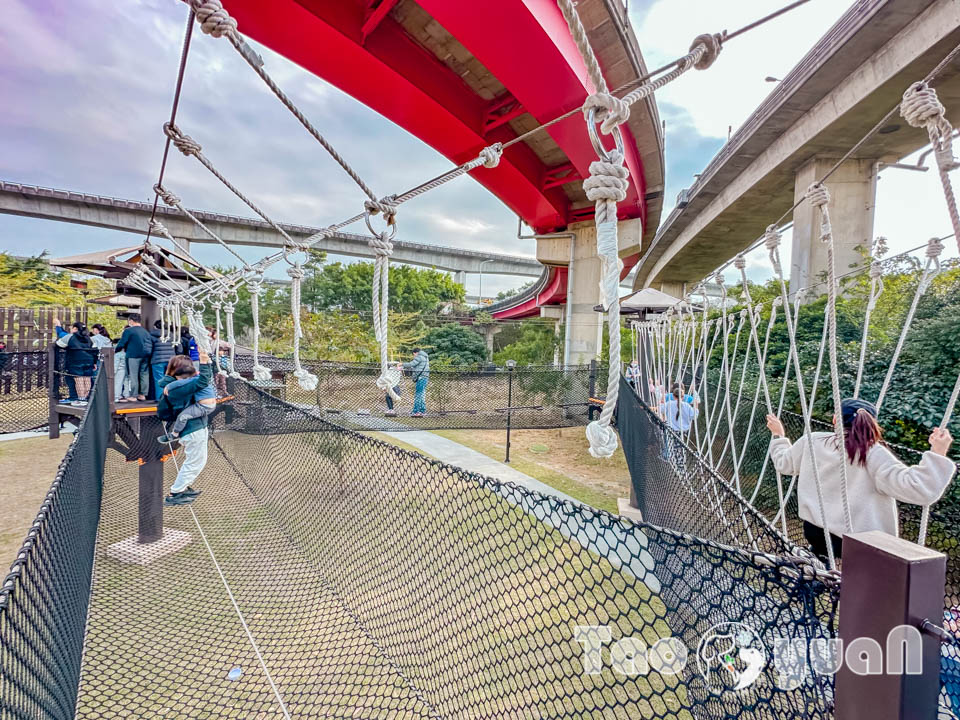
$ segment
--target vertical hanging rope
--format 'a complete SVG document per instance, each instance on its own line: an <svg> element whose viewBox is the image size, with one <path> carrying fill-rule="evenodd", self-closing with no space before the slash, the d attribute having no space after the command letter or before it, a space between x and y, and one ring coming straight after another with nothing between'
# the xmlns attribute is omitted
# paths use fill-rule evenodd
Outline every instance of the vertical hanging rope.
<svg viewBox="0 0 960 720"><path fill-rule="evenodd" d="M799 354L796 344L796 333L790 308L790 303L779 252L781 237L780 233L774 225L769 225L765 233L764 242L780 285L785 321L787 326L789 345L789 354L788 363L792 361L795 373L804 424L805 443L813 472L818 502L818 508L822 522L825 541L830 569L836 569L836 560L834 555L831 535L826 516L821 477L819 467L814 449L811 422L811 411L803 381L802 369L799 360Z"/></svg>
<svg viewBox="0 0 960 720"><path fill-rule="evenodd" d="M380 374L375 384L388 395L394 404L399 404L401 399L394 389L399 383L402 374L395 368L390 366L388 357L389 349L388 325L389 319L389 261L393 251L392 240L396 233L396 205L389 198L386 202L365 201L366 221L371 236L368 242L375 255L372 291L372 311L374 331L379 350ZM374 230L369 218L382 212L388 228L379 232Z"/></svg>
<svg viewBox="0 0 960 720"><path fill-rule="evenodd" d="M235 306L233 302L225 301L223 306L224 308L226 328L229 348L229 376L235 378L240 378L240 373L236 370L235 357L235 345L236 347L234 332L234 316Z"/></svg>
<svg viewBox="0 0 960 720"><path fill-rule="evenodd" d="M251 298L251 308L253 324L253 352L254 358L253 375L255 380L262 382L269 381L272 377L270 369L260 364L259 357L259 336L260 332L259 319L259 298L262 291L262 275L257 275L249 280L248 287Z"/></svg>
<svg viewBox="0 0 960 720"><path fill-rule="evenodd" d="M213 357L216 374L226 375L226 371L221 367L218 356L219 350L219 344L222 338L221 331L221 311L223 304L219 298L215 298L211 303L211 307L215 310L215 330L217 347L213 348L215 353Z"/></svg>
<svg viewBox="0 0 960 720"><path fill-rule="evenodd" d="M316 389L318 382L318 377L302 367L300 361L300 341L303 335L301 327L301 285L304 275L301 265L297 263L287 268L287 273L291 280L290 296L291 300L291 310L293 321L293 356L295 368L294 374L301 388L311 392Z"/></svg>
<svg viewBox="0 0 960 720"><path fill-rule="evenodd" d="M883 269L879 259L886 250L886 238L878 237L871 252L870 281L870 294L865 314L863 333L861 343L860 353L853 398L859 398L865 361L871 315L884 288L882 274Z"/></svg>
<svg viewBox="0 0 960 720"><path fill-rule="evenodd" d="M836 301L838 290L838 283L836 277L835 246L829 213L830 193L824 184L814 183L808 188L806 196L813 207L819 209L821 218L820 239L826 246L827 251L828 295L827 311L828 335L828 352L830 365L834 412L834 417L838 419L834 424L838 447L845 455L845 436L842 420L842 398L839 383L839 373L837 351ZM847 532L852 532L852 520L849 506L846 471L846 462L840 462L841 496Z"/></svg>

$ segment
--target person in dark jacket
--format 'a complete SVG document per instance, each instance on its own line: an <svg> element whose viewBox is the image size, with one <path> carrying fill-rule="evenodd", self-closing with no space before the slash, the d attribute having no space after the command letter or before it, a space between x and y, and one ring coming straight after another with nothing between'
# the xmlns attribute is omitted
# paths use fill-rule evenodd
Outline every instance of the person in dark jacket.
<svg viewBox="0 0 960 720"><path fill-rule="evenodd" d="M193 363L195 368L199 371L200 361L198 347L194 338L187 327L181 327L181 338L180 349L178 354L188 356Z"/></svg>
<svg viewBox="0 0 960 720"><path fill-rule="evenodd" d="M160 399L158 403L158 417L165 422L174 422L184 409L195 403L195 395L211 385L213 369L209 356L205 352L200 357L201 364L199 374L195 370L192 363L184 356L176 356L171 359L160 383ZM208 419L206 413L189 419L177 438L183 447L185 456L175 481L164 501L165 505L180 505L192 502L200 492L191 486L207 463ZM174 388L168 387L176 381L189 378L188 382L180 383Z"/></svg>
<svg viewBox="0 0 960 720"><path fill-rule="evenodd" d="M412 361L400 363L400 368L410 373L414 380L415 386L415 393L411 417L423 417L426 412L425 397L430 373L428 352L420 348L414 348Z"/></svg>
<svg viewBox="0 0 960 720"><path fill-rule="evenodd" d="M82 406L87 404L92 382L90 378L94 375L96 362L98 356L84 323L78 321L73 323L68 331L63 328L59 318L54 318L54 324L58 337L56 344L66 350L64 372L68 393L67 404Z"/></svg>
<svg viewBox="0 0 960 720"><path fill-rule="evenodd" d="M119 402L133 402L146 400L146 395L149 391L149 382L150 376L149 365L153 347L153 339L148 331L141 326L141 316L137 313L132 313L128 316L127 324L116 347L116 351L125 351L128 383L128 397L122 398Z"/></svg>
<svg viewBox="0 0 960 720"><path fill-rule="evenodd" d="M161 329L162 325L161 320L156 320L153 328L150 332L153 342L152 352L150 358L150 365L152 373L152 398L160 400L160 380L164 376L166 368L171 358L175 356L179 343L175 344L162 339Z"/></svg>

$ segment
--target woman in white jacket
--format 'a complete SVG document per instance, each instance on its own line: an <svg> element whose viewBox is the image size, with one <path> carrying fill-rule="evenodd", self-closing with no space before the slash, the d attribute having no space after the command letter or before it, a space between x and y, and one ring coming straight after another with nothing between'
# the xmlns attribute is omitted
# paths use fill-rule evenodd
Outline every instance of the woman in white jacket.
<svg viewBox="0 0 960 720"><path fill-rule="evenodd" d="M919 465L908 466L901 462L883 442L874 404L858 399L845 399L842 403L842 418L845 436L845 452L840 449L835 435L831 432L813 432L813 448L820 476L827 527L830 531L835 557L841 557L841 534L877 530L898 535L897 501L919 505L930 505L941 497L956 471L956 464L945 456L953 440L948 430L935 429L929 438L931 450L924 452ZM773 434L770 451L775 468L783 475L798 476L797 489L800 517L803 521L805 537L817 555L823 557L828 555L808 440L804 437L793 443L786 437L783 423L775 415L767 415L767 426ZM852 527L847 528L843 510L841 462L845 464L847 491Z"/></svg>

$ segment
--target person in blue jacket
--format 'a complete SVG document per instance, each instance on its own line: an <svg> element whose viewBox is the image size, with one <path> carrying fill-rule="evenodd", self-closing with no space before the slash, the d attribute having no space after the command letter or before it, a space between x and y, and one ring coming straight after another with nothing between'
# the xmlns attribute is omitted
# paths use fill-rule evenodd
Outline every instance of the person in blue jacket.
<svg viewBox="0 0 960 720"><path fill-rule="evenodd" d="M170 360L165 373L159 382L160 399L158 403L158 415L163 422L173 422L189 406L196 404L196 396L203 393L212 384L213 368L209 355L199 351L200 369L198 373L189 358L182 355L175 356ZM184 449L185 456L175 481L164 501L164 505L181 505L191 503L201 491L194 489L192 485L207 463L208 414L199 414L186 420L178 439Z"/></svg>
<svg viewBox="0 0 960 720"><path fill-rule="evenodd" d="M124 330L116 346L116 351L124 351L126 355L126 363L128 390L128 397L121 398L118 402L133 402L146 400L150 382L149 361L153 347L153 339L149 333L141 324L141 317L139 313L130 313L127 318L127 326Z"/></svg>
<svg viewBox="0 0 960 720"><path fill-rule="evenodd" d="M195 339L191 334L187 327L181 327L181 340L179 354L189 357L195 367L199 372L200 366L199 350Z"/></svg>
<svg viewBox="0 0 960 720"><path fill-rule="evenodd" d="M65 381L69 394L65 404L81 406L87 405L88 397L92 383L90 378L94 375L98 353L91 340L85 324L78 321L73 323L67 332L58 318L54 318L54 325L58 337L56 344L65 350L65 364L64 369Z"/></svg>

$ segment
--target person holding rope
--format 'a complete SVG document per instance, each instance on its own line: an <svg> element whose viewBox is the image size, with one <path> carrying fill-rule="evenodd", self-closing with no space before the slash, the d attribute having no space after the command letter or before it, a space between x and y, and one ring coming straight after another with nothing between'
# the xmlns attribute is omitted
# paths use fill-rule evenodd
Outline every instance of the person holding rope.
<svg viewBox="0 0 960 720"><path fill-rule="evenodd" d="M213 369L209 354L199 349L200 369L198 373L189 357L181 355L174 356L169 362L164 377L160 379L159 387L161 394L157 411L161 421L174 423L167 434L158 438L161 443L169 444L178 439L184 448L185 459L179 470L176 480L164 500L164 505L179 505L192 503L200 492L191 486L207 463L208 419L217 405L212 383Z"/></svg>
<svg viewBox="0 0 960 720"><path fill-rule="evenodd" d="M426 351L420 348L415 348L412 360L399 364L399 368L410 372L413 377L415 385L415 393L411 417L422 417L426 414L425 396L430 374L429 357Z"/></svg>
<svg viewBox="0 0 960 720"><path fill-rule="evenodd" d="M877 530L898 536L897 501L926 506L937 501L948 486L957 468L946 456L953 438L947 429L935 429L929 437L930 447L917 466L907 466L896 457L883 441L875 405L864 400L848 398L841 403L845 448L840 450L835 432L813 432L813 448L822 483L823 502L835 558L841 557L842 539L836 532L843 532L846 526L842 509L841 462L846 464L846 478L852 523L847 532L853 533ZM783 423L774 414L768 414L767 425L773 436L770 447L771 458L779 474L798 476L799 517L803 520L804 534L814 552L820 557L827 557L824 520L820 515L815 476L810 461L808 442L805 437L793 443L786 437Z"/></svg>

